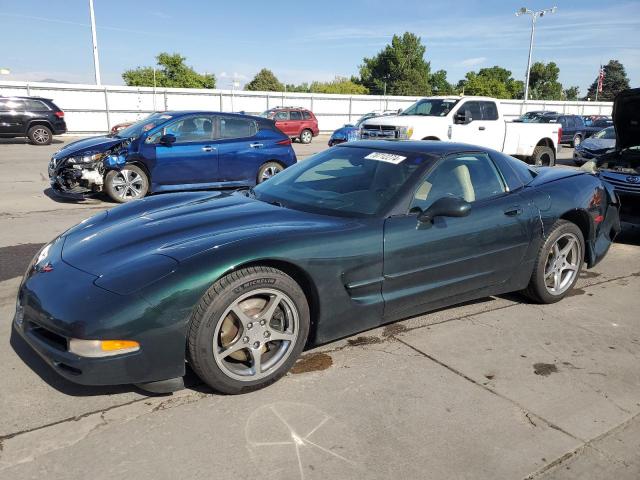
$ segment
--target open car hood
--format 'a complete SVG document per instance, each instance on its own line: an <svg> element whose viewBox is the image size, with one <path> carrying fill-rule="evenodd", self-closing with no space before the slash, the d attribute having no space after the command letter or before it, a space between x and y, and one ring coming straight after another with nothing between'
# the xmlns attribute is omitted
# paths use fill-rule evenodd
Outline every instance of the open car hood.
<svg viewBox="0 0 640 480"><path fill-rule="evenodd" d="M613 108L613 120L617 137L616 146L616 150L623 150L628 148L640 146L640 88L624 90L616 96Z"/></svg>

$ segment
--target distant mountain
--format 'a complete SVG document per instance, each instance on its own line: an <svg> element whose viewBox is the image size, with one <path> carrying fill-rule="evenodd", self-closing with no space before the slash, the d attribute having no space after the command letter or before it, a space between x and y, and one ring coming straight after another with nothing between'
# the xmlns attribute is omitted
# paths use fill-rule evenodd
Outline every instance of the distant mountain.
<svg viewBox="0 0 640 480"><path fill-rule="evenodd" d="M73 83L68 81L55 79L47 78L46 79L40 80L40 82L47 83L57 83L68 84Z"/></svg>

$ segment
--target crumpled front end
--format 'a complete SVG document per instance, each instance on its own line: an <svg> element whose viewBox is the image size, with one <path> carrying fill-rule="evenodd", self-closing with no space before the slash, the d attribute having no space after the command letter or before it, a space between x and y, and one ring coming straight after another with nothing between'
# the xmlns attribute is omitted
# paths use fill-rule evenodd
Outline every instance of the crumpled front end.
<svg viewBox="0 0 640 480"><path fill-rule="evenodd" d="M64 196L81 198L93 194L103 192L105 173L110 169L119 168L126 163L128 141L124 141L104 151L91 151L79 153L68 154L64 151L57 152L51 159L48 166L48 173L51 186L56 193Z"/></svg>

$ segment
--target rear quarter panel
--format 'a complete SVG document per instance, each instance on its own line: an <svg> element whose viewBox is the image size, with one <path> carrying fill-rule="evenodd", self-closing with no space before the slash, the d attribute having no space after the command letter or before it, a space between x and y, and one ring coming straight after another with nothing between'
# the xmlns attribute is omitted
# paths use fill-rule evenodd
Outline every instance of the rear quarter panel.
<svg viewBox="0 0 640 480"><path fill-rule="evenodd" d="M515 122L505 122L505 140L503 152L509 155L521 156L528 157L532 156L535 148L542 140L548 139L553 146L554 151L557 151L558 128L560 124L555 124Z"/></svg>

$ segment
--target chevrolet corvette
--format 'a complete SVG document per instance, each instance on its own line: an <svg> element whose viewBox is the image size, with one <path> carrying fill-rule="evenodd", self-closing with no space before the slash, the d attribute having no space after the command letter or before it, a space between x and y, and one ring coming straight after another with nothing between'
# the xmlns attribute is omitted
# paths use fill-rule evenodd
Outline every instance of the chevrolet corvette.
<svg viewBox="0 0 640 480"><path fill-rule="evenodd" d="M88 385L135 384L150 391L165 392L181 389L187 363L203 381L217 391L232 394L263 388L284 376L304 349L435 309L497 294L520 291L532 302L557 303L572 290L582 268L593 268L604 256L620 228L617 197L612 187L591 173L567 168L533 167L497 151L463 144L431 141L362 141L338 145L291 167L249 190L232 192L192 192L155 195L102 212L72 228L44 247L32 260L20 285L13 327L54 370L71 381Z"/></svg>

